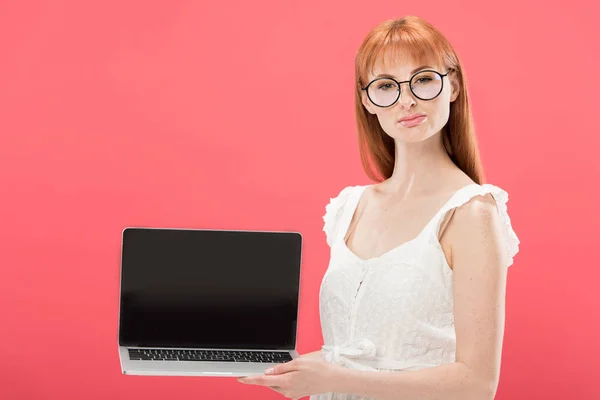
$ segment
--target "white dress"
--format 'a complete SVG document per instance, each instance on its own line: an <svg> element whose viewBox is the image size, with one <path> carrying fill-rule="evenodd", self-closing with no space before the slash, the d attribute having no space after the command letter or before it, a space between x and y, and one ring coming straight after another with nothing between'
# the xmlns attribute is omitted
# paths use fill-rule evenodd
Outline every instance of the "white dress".
<svg viewBox="0 0 600 400"><path fill-rule="evenodd" d="M438 239L439 228L447 212L466 203L474 196L489 193L494 196L500 216L504 222L505 243L510 266L519 249L519 240L512 228L507 209L508 193L492 184L470 184L456 191L430 221L417 237L377 257L364 260L355 255L345 244L344 238L363 191L370 185L350 186L343 189L326 207L323 230L331 250L330 262L321 283L319 298L321 323L324 342L322 352L326 360L349 368L374 371L415 370L454 362L456 346L453 311L452 273ZM324 393L311 396L310 400L324 400L339 399L350 400L367 399L360 396L337 393Z"/></svg>

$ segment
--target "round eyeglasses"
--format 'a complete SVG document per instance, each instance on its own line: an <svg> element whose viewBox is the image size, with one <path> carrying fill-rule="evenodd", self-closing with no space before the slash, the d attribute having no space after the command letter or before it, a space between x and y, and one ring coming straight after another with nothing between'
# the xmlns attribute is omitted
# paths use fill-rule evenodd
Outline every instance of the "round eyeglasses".
<svg viewBox="0 0 600 400"><path fill-rule="evenodd" d="M400 97L401 90L400 89L402 83L409 83L409 87L414 96L421 100L432 100L438 96L443 91L443 77L447 76L449 72L442 74L433 70L425 70L416 73L409 81L399 82L390 77L378 78L372 81L365 87L360 90L367 90L367 96L373 104L379 107L391 107Z"/></svg>

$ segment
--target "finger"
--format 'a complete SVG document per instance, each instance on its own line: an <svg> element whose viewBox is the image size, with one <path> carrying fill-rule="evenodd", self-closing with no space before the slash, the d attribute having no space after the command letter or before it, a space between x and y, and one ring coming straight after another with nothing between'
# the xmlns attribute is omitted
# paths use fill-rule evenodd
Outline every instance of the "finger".
<svg viewBox="0 0 600 400"><path fill-rule="evenodd" d="M275 375L282 374L290 372L295 371L298 369L298 364L295 359L291 361L286 363L280 364L266 370L264 374L271 375Z"/></svg>
<svg viewBox="0 0 600 400"><path fill-rule="evenodd" d="M238 379L238 382L248 384L266 386L280 386L280 378L276 376L256 375L252 376L244 377Z"/></svg>

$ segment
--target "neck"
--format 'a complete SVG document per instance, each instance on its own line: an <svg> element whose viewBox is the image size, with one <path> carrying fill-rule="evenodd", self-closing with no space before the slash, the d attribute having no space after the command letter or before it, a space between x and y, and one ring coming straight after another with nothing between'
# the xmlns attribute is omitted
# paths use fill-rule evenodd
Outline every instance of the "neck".
<svg viewBox="0 0 600 400"><path fill-rule="evenodd" d="M394 169L391 177L386 181L386 185L390 191L401 194L405 197L412 196L426 195L440 189L444 183L444 177L448 177L448 172L455 170L456 166L447 153L442 141L442 135L440 131L436 134L424 141L414 142L404 142L397 140L395 142L396 153Z"/></svg>

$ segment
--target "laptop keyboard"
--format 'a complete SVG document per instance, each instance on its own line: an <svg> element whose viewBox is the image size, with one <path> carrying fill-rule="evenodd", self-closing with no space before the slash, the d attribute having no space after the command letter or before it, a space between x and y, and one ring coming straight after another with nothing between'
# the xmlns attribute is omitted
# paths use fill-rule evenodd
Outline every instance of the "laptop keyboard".
<svg viewBox="0 0 600 400"><path fill-rule="evenodd" d="M284 363L292 360L291 356L286 352L252 351L231 351L209 350L188 350L166 349L128 349L130 360L167 361L202 361L225 362L242 362L265 363Z"/></svg>

